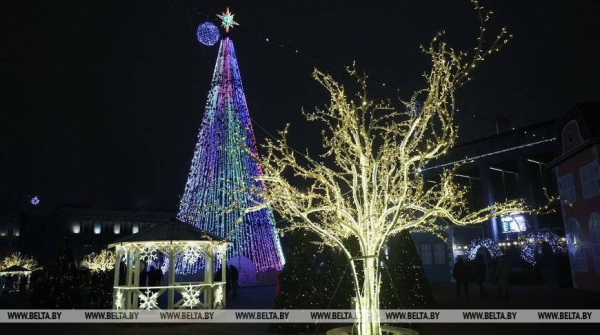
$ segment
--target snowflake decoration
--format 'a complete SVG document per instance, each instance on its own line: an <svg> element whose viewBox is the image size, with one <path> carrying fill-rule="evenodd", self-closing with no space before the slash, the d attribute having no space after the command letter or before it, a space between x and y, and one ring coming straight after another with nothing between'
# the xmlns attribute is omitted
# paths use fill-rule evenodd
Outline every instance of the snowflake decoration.
<svg viewBox="0 0 600 335"><path fill-rule="evenodd" d="M116 309L123 309L124 301L123 293L121 289L120 289L116 291L115 305Z"/></svg>
<svg viewBox="0 0 600 335"><path fill-rule="evenodd" d="M169 270L169 258L167 258L165 257L163 262L160 268L163 273L163 274L168 272Z"/></svg>
<svg viewBox="0 0 600 335"><path fill-rule="evenodd" d="M200 290L194 288L190 285L185 288L185 291L181 292L184 300L183 305L185 307L189 307L190 309L194 307L200 303L200 299L199 298L200 294Z"/></svg>
<svg viewBox="0 0 600 335"><path fill-rule="evenodd" d="M222 308L223 306L223 297L224 299L223 290L223 285L218 285L215 291L214 304L214 308Z"/></svg>
<svg viewBox="0 0 600 335"><path fill-rule="evenodd" d="M547 231L543 231L541 232L535 232L527 234L523 237L521 253L521 257L528 263L532 265L536 264L535 256L537 252L538 244L542 242L547 242L550 246L554 254L562 253L566 252L567 249L563 240L557 235L551 232Z"/></svg>
<svg viewBox="0 0 600 335"><path fill-rule="evenodd" d="M139 307L146 310L157 309L158 307L157 301L158 295L148 289L147 289L144 296L144 294L140 295L141 302Z"/></svg>
<svg viewBox="0 0 600 335"><path fill-rule="evenodd" d="M183 255L183 262L187 263L189 265L194 264L203 256L201 248L200 248L196 246L189 246L184 250Z"/></svg>
<svg viewBox="0 0 600 335"><path fill-rule="evenodd" d="M489 251L492 258L494 259L499 257L503 255L503 253L498 244L489 238L478 238L473 240L468 247L467 251L465 253L467 260L475 260L477 255L478 250L482 247L485 247Z"/></svg>
<svg viewBox="0 0 600 335"><path fill-rule="evenodd" d="M158 258L156 248L152 247L144 247L140 252L140 259L143 261L150 261L155 260Z"/></svg>

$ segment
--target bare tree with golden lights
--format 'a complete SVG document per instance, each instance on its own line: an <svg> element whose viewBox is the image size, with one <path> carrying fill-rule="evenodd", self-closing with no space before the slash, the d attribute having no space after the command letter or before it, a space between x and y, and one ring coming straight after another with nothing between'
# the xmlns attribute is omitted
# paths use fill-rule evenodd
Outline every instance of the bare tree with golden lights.
<svg viewBox="0 0 600 335"><path fill-rule="evenodd" d="M316 69L312 76L330 93L330 103L324 108L305 115L309 121L319 121L325 126L322 133L324 153L318 156L299 153L288 146L286 137L289 126L279 132L280 138L265 143L266 154L260 160L265 175L259 178L265 185L264 189L256 190L262 201L247 212L271 205L290 225L286 229L306 229L319 234L323 244L341 250L348 258L357 295L358 328L359 334L379 334L381 330L378 311L381 276L379 265L380 252L390 237L404 230L411 229L439 233L444 227L439 225L440 219L455 225L466 225L480 223L492 217L517 212L532 212L522 200L511 200L486 207L474 212L469 212L466 197L468 190L454 182L457 165L442 171L434 184L426 183L420 172L421 167L442 156L456 144L458 127L455 121L455 91L470 80L471 72L491 54L499 50L510 38L504 27L490 44L484 43L485 23L491 14L473 1L481 22L477 46L472 55L453 49L440 39L445 32L437 33L429 45L421 50L431 59L431 69L423 75L428 83L425 88L416 91L402 109L396 108L389 102L374 102L367 96L367 77L356 72L354 67L347 70L357 80L360 88L355 97L349 97L345 87L330 76ZM358 243L360 252L354 255L346 245L352 238ZM302 191L293 184L296 177L311 185Z"/></svg>

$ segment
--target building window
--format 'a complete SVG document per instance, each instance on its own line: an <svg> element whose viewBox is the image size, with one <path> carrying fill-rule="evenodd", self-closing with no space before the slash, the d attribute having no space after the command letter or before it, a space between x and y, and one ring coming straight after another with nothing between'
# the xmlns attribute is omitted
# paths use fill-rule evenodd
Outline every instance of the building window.
<svg viewBox="0 0 600 335"><path fill-rule="evenodd" d="M425 243L427 244L421 244L421 260L423 265L431 265L432 263L432 249L431 244Z"/></svg>
<svg viewBox="0 0 600 335"><path fill-rule="evenodd" d="M114 222L113 230L114 234L120 234L121 230L121 223L117 222L115 224Z"/></svg>
<svg viewBox="0 0 600 335"><path fill-rule="evenodd" d="M78 222L73 222L72 225L71 229L74 234L79 234L81 231L81 224Z"/></svg>
<svg viewBox="0 0 600 335"><path fill-rule="evenodd" d="M584 250L581 231L579 223L573 218L568 220L568 224L566 236L569 250L569 254L574 271L579 272L588 272L587 267Z"/></svg>
<svg viewBox="0 0 600 335"><path fill-rule="evenodd" d="M580 176L582 187L582 193L584 198L589 198L599 194L600 192L600 173L598 163L599 162L595 161L586 165L585 165L579 169Z"/></svg>
<svg viewBox="0 0 600 335"><path fill-rule="evenodd" d="M592 246L594 262L596 271L596 273L600 273L600 214L595 212L590 217L589 225L590 229L590 238Z"/></svg>
<svg viewBox="0 0 600 335"><path fill-rule="evenodd" d="M94 235L95 234L100 234L102 229L102 225L101 222L95 222L93 228Z"/></svg>
<svg viewBox="0 0 600 335"><path fill-rule="evenodd" d="M132 226L132 234L134 234L138 233L140 229L139 229L140 227L138 223L133 223Z"/></svg>
<svg viewBox="0 0 600 335"><path fill-rule="evenodd" d="M559 178L558 183L560 196L564 199L572 203L576 202L576 196L573 177L572 173L569 173Z"/></svg>
<svg viewBox="0 0 600 335"><path fill-rule="evenodd" d="M436 243L434 246L434 261L436 265L442 265L446 264L445 245L444 243Z"/></svg>

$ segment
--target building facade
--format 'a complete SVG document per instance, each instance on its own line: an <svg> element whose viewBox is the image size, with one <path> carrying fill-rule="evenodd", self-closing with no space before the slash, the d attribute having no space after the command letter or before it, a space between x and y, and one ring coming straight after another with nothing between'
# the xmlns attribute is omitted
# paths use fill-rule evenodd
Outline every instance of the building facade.
<svg viewBox="0 0 600 335"><path fill-rule="evenodd" d="M597 123L600 118L600 102L579 103L559 119L556 126L557 140L556 151L557 157L552 163L557 181L562 202L561 207L569 254L574 286L578 288L587 290L600 291L600 169L599 165L600 143L600 130Z"/></svg>

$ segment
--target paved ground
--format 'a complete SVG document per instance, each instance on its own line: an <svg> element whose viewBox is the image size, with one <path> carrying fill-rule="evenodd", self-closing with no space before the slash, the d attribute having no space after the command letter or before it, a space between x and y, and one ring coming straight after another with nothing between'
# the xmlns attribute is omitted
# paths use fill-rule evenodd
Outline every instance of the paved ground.
<svg viewBox="0 0 600 335"><path fill-rule="evenodd" d="M494 309L561 308L566 309L575 308L600 309L600 294L576 290L545 286L525 286L513 287L510 300L498 299L493 295L488 299L480 299L474 285L470 286L471 294L469 299L455 299L454 294L454 286L450 284L431 285L436 301L434 308L445 309L454 309L458 308L477 309L483 308ZM0 326L2 334L24 333L79 334L143 335L166 334L221 334L225 335L242 334L271 334L268 324L214 324L166 325L162 324L126 325L109 324L55 325L4 325ZM536 324L416 324L411 326L422 335L487 334L493 335L506 334L514 335L521 334L558 334L573 335L598 333L600 325ZM272 308L275 295L275 287L241 288L238 299L228 299L228 307L234 309L247 309ZM28 304L23 299L17 301L0 298L0 305L2 309L17 305L22 308ZM488 285L487 290L492 293L492 287ZM320 329L319 334L324 334L325 329Z"/></svg>

